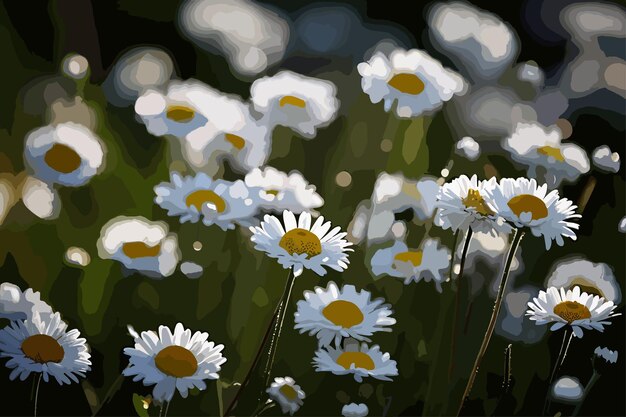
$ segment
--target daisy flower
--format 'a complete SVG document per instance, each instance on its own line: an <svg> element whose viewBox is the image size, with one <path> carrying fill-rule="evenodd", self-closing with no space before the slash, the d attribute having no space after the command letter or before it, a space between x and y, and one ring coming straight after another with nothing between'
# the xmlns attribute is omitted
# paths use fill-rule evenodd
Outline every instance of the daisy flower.
<svg viewBox="0 0 626 417"><path fill-rule="evenodd" d="M424 113L439 109L443 103L449 100L456 94L463 93L466 87L463 78L454 72L444 68L440 62L431 57L424 51L413 49L409 50L397 49L390 54L389 58L379 51L369 61L361 63L357 66L358 71L362 78L361 84L363 90L370 98L371 102L375 104L383 100L385 111L389 113L393 104L397 101L395 112L398 117L407 118L416 117Z"/></svg>
<svg viewBox="0 0 626 417"><path fill-rule="evenodd" d="M89 349L85 339L80 337L80 332L75 329L68 332L66 323L61 320L59 313L40 315L36 313L31 318L24 321L14 321L8 326L0 331L0 356L10 358L5 365L12 370L9 376L10 381L19 378L22 382L32 373L41 373L44 382L48 382L51 375L60 385L78 382L78 377L84 378L91 365Z"/></svg>
<svg viewBox="0 0 626 417"><path fill-rule="evenodd" d="M604 325L610 325L609 319L621 314L612 313L616 307L614 303L596 295L592 295L582 292L577 285L573 290L558 289L552 286L545 291L540 291L538 296L528 303L529 310L525 314L538 325L554 323L549 330L555 331L567 325L571 326L574 335L580 339L583 335L582 329L604 331Z"/></svg>
<svg viewBox="0 0 626 417"><path fill-rule="evenodd" d="M578 403L583 397L584 391L584 387L577 378L566 376L560 378L553 384L551 392L554 400L564 403Z"/></svg>
<svg viewBox="0 0 626 417"><path fill-rule="evenodd" d="M251 87L251 100L256 111L261 113L270 120L269 124L286 126L298 132L306 138L314 138L317 128L329 125L336 116L340 101L336 97L336 87L332 82L305 76L288 71L282 71L271 77L265 77L255 80Z"/></svg>
<svg viewBox="0 0 626 417"><path fill-rule="evenodd" d="M493 189L489 190L490 197L488 203L491 209L503 218L518 227L528 227L533 235L537 237L543 236L545 243L546 249L550 249L553 239L561 247L564 243L563 236L576 240L575 230L579 228L578 224L568 220L580 218L581 214L575 214L576 205L567 199L560 199L557 189L547 193L547 185L537 186L536 180L523 178L513 179L505 178Z"/></svg>
<svg viewBox="0 0 626 417"><path fill-rule="evenodd" d="M32 317L37 313L42 317L46 318L53 313L52 308L45 302L41 300L40 293L35 291L31 288L22 291L18 286L9 282L5 282L0 285L0 318L5 318L11 320L32 320Z"/></svg>
<svg viewBox="0 0 626 417"><path fill-rule="evenodd" d="M489 192L497 186L496 178L492 178L488 180L478 180L476 174L469 178L465 175L461 176L442 186L438 195L438 208L435 218L435 224L444 229L451 229L454 233L458 230L466 231L471 227L473 231L493 234L497 231L507 231L503 221L489 206Z"/></svg>
<svg viewBox="0 0 626 417"><path fill-rule="evenodd" d="M134 108L136 113L146 126L147 131L156 136L170 135L181 138L196 129L206 124L208 120L203 113L203 108L209 103L221 96L220 92L196 80L171 81L163 93L154 89L148 89L136 100Z"/></svg>
<svg viewBox="0 0 626 417"><path fill-rule="evenodd" d="M353 285L345 285L340 290L334 282L329 282L327 288L316 287L314 291L304 291L304 300L298 301L295 316L295 329L299 329L301 333L307 332L311 335L316 335L321 346L328 346L334 339L335 345L340 346L342 338L350 337L362 341L371 341L368 337L377 331L392 331L389 327L397 322L391 317L392 311L389 304L383 304L385 299L379 298L371 301L371 293L365 290L357 291Z"/></svg>
<svg viewBox="0 0 626 417"><path fill-rule="evenodd" d="M296 385L294 380L290 377L286 376L287 377L276 377L269 388L266 390L271 400L276 401L280 406L283 413L288 413L292 415L302 407L305 394L299 385Z"/></svg>
<svg viewBox="0 0 626 417"><path fill-rule="evenodd" d="M323 267L328 267L340 272L347 268L349 263L347 252L353 250L349 248L352 244L343 239L346 233L338 226L330 230L331 222L324 222L324 217L320 216L311 226L311 214L304 211L297 220L292 212L285 210L283 214L284 226L276 216L265 215L264 220L259 227L249 227L253 235L251 239L255 244L256 249L267 253L269 257L275 258L285 269L292 268L295 277L299 276L306 267L322 277L328 271Z"/></svg>
<svg viewBox="0 0 626 417"><path fill-rule="evenodd" d="M561 134L558 128L547 128L535 123L518 123L513 134L503 140L503 147L510 152L513 159L529 167L528 177L536 177L538 172L537 168L541 167L546 170L545 179L552 186L558 186L563 179L574 181L582 174L589 172L590 164L587 154L581 147L572 143L561 144Z"/></svg>
<svg viewBox="0 0 626 417"><path fill-rule="evenodd" d="M592 295L597 295L618 305L621 300L621 292L619 284L616 279L610 266L604 263L594 263L582 258L573 258L557 262L546 282L546 287L551 287L571 289L577 285L582 291Z"/></svg>
<svg viewBox="0 0 626 417"><path fill-rule="evenodd" d="M36 177L47 183L55 183L66 186L77 187L85 184L103 168L105 150L102 141L87 127L71 122L67 122L52 126L47 126L36 129L27 136L24 151L25 162Z"/></svg>
<svg viewBox="0 0 626 417"><path fill-rule="evenodd" d="M367 405L363 403L358 404L354 403L343 405L341 413L343 417L366 417L369 412Z"/></svg>
<svg viewBox="0 0 626 417"><path fill-rule="evenodd" d="M240 180L233 182L212 179L204 173L200 173L193 176L183 176L173 171L170 175L170 182L162 182L154 188L155 194L155 203L167 211L169 216L180 216L180 223L189 221L196 224L201 218L205 225L209 226L214 224L225 230L234 228L236 224L250 225L253 217L258 208L258 200L251 190L247 188L244 182Z"/></svg>
<svg viewBox="0 0 626 417"><path fill-rule="evenodd" d="M265 124L266 120L258 121L251 116L249 106L241 101L238 97L234 98L226 95L215 95L204 103L202 109L203 113L208 119L207 123L200 127L191 131L181 138L181 143L185 159L193 166L211 175L217 173L223 160L227 158L234 170L242 173L263 165L269 156L271 141L271 128Z"/></svg>
<svg viewBox="0 0 626 417"><path fill-rule="evenodd" d="M192 335L191 330L185 329L182 323L177 323L173 333L168 326L159 326L158 334L153 331L144 331L139 335L129 327L129 331L134 338L135 344L133 348L125 348L124 352L129 358L129 365L123 372L123 376L133 376L133 382L142 381L145 386L155 385L152 394L153 398L160 402L171 401L176 389L183 398L187 397L189 389L196 388L201 391L206 389L205 379L218 379L221 366L226 360L221 353L224 346L207 341L209 333L197 331Z"/></svg>
<svg viewBox="0 0 626 417"><path fill-rule="evenodd" d="M178 241L176 235L168 232L168 225L163 222L152 222L141 216L131 217L119 216L109 221L102 227L98 245L98 254L103 259L113 259L119 261L128 269L138 271L143 274L154 278L170 276L175 270L180 258L180 252L178 248Z"/></svg>
<svg viewBox="0 0 626 417"><path fill-rule="evenodd" d="M289 174L277 170L271 167L266 167L262 169L255 168L245 176L245 183L249 188L258 189L258 196L264 208L280 212L284 210L289 210L295 213L300 213L304 211L310 211L323 205L324 201L321 196L317 193L314 185L310 185L299 172L293 171Z"/></svg>
<svg viewBox="0 0 626 417"><path fill-rule="evenodd" d="M27 176L18 188L21 195L22 201L26 208L36 216L42 219L53 219L59 216L61 205L61 201L57 191L49 184L34 177Z"/></svg>
<svg viewBox="0 0 626 417"><path fill-rule="evenodd" d="M377 276L384 275L388 275L399 278L403 278L405 284L422 281L422 279L427 282L433 281L438 291L442 291L441 284L448 278L447 273L451 259L451 252L448 248L439 246L439 239L426 239L420 250L410 250L404 242L399 241L395 241L391 247L377 250L371 260L372 273Z"/></svg>
<svg viewBox="0 0 626 417"><path fill-rule="evenodd" d="M392 360L389 353L382 353L378 345L369 347L364 343L359 346L353 345L346 349L340 348L334 349L330 347L321 348L317 351L313 363L317 372L331 372L336 375L345 375L352 374L355 380L360 383L364 377L372 377L379 380L387 381L391 381L390 377L398 375L396 361Z"/></svg>

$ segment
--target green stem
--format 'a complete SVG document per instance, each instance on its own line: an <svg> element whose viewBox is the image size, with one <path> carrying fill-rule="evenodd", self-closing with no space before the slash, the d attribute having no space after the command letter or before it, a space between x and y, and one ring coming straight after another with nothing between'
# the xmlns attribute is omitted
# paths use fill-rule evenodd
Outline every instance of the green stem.
<svg viewBox="0 0 626 417"><path fill-rule="evenodd" d="M511 266L517 249L525 232L518 229L514 229L514 237L508 253L498 291L495 301L491 317L484 335L482 343L478 352L463 395L460 402L456 415L459 416L466 400L469 396L471 391L477 374L483 358L487 350L492 335L495 328L498 316L504 296Z"/></svg>
<svg viewBox="0 0 626 417"><path fill-rule="evenodd" d="M35 392L34 405L34 417L38 416L37 415L38 398L39 394L39 390L42 377L42 373L40 373L38 378Z"/></svg>
<svg viewBox="0 0 626 417"><path fill-rule="evenodd" d="M600 373L599 375L596 371L594 371L591 378L585 388L582 397L572 414L572 417L576 417L579 413L582 406L587 396L591 389L595 384L600 377Z"/></svg>
<svg viewBox="0 0 626 417"><path fill-rule="evenodd" d="M559 351L559 353L556 360L549 380L547 392L543 410L542 415L545 415L548 410L550 402L550 395L549 395L552 384L565 358L568 349L572 339L573 332L569 332L569 339L568 336L568 329L565 329L562 342Z"/></svg>

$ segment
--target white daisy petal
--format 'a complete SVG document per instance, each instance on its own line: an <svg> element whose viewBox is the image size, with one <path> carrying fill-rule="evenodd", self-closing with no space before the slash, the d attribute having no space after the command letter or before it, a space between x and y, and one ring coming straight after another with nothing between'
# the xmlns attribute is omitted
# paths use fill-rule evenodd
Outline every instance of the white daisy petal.
<svg viewBox="0 0 626 417"><path fill-rule="evenodd" d="M306 396L304 392L299 385L296 385L294 380L289 377L276 377L267 390L266 390L271 400L276 401L284 414L288 413L292 415L300 409Z"/></svg>
<svg viewBox="0 0 626 417"><path fill-rule="evenodd" d="M342 348L334 349L330 347L324 348L320 348L316 353L313 363L317 372L331 372L336 375L346 375L351 374L358 383L365 377L372 377L379 380L390 381L392 376L398 376L396 361L391 360L388 353L383 354L380 350L379 346L375 345L370 348L367 344L363 343L354 350L346 350Z"/></svg>

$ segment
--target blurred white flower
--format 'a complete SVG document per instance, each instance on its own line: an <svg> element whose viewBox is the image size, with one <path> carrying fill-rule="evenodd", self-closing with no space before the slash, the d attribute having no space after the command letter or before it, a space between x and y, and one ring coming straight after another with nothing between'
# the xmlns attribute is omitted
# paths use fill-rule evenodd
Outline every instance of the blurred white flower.
<svg viewBox="0 0 626 417"><path fill-rule="evenodd" d="M40 293L30 288L23 291L16 285L9 282L0 283L0 318L5 318L11 320L31 320L33 316L37 313L43 318L53 314L52 308L45 302L41 300Z"/></svg>
<svg viewBox="0 0 626 417"><path fill-rule="evenodd" d="M414 49L407 51L398 48L390 54L389 58L381 52L377 52L369 61L361 63L356 67L362 77L361 85L363 90L370 98L371 102L375 104L383 100L385 111L389 112L396 101L395 113L398 117L407 118L416 117L422 114L431 112L440 108L444 102L449 100L456 94L463 93L466 88L464 80L457 74L450 70L445 69L440 62L431 57L424 51Z"/></svg>
<svg viewBox="0 0 626 417"><path fill-rule="evenodd" d="M57 191L50 185L34 177L28 176L24 180L20 187L21 197L25 207L36 216L42 219L53 219L59 216L61 205L61 201Z"/></svg>
<svg viewBox="0 0 626 417"><path fill-rule="evenodd" d="M300 409L306 396L304 392L299 385L295 384L295 382L291 377L285 376L287 377L276 377L267 390L266 390L271 400L275 401L280 405L282 413L288 413L292 415Z"/></svg>
<svg viewBox="0 0 626 417"><path fill-rule="evenodd" d="M91 261L89 253L82 248L73 246L66 250L64 258L67 263L74 265L82 266L83 267L88 265Z"/></svg>
<svg viewBox="0 0 626 417"><path fill-rule="evenodd" d="M306 138L314 138L317 129L328 125L336 118L339 102L336 97L337 89L332 82L315 78L308 77L289 71L282 71L271 77L265 77L255 80L251 87L251 100L256 111L261 112L268 121L268 126L279 125L288 127L296 131Z"/></svg>
<svg viewBox="0 0 626 417"><path fill-rule="evenodd" d="M354 403L350 403L343 406L341 412L343 417L367 417L369 410L366 404L362 403L358 404Z"/></svg>
<svg viewBox="0 0 626 417"><path fill-rule="evenodd" d="M13 184L8 180L0 177L0 226L3 223L10 210L19 200L17 193Z"/></svg>
<svg viewBox="0 0 626 417"><path fill-rule="evenodd" d="M565 376L558 379L553 385L551 391L553 399L560 402L571 403L576 403L583 398L584 388L577 378Z"/></svg>
<svg viewBox="0 0 626 417"><path fill-rule="evenodd" d="M606 172L616 173L619 171L621 164L620 155L616 152L611 152L611 150L608 146L604 145L599 147L594 150L592 156L594 165L599 169Z"/></svg>
<svg viewBox="0 0 626 417"><path fill-rule="evenodd" d="M466 136L457 141L455 149L455 153L464 157L474 162L479 157L481 152L479 144L472 138Z"/></svg>
<svg viewBox="0 0 626 417"><path fill-rule="evenodd" d="M571 289L576 286L580 287L581 291L600 296L618 305L621 300L621 295L620 284L616 279L610 266L604 263L593 263L588 260L583 258L576 257L570 259L562 260L556 263L545 283L547 287L553 287Z"/></svg>

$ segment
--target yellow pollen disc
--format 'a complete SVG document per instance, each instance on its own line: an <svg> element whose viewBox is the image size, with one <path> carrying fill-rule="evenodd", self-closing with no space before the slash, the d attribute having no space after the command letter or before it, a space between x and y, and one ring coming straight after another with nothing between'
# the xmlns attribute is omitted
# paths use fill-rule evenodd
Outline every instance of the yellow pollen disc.
<svg viewBox="0 0 626 417"><path fill-rule="evenodd" d="M64 174L70 173L76 170L81 164L81 158L78 153L68 146L62 144L56 143L47 151L44 157L44 160L48 166L55 170Z"/></svg>
<svg viewBox="0 0 626 417"><path fill-rule="evenodd" d="M136 241L134 242L127 242L123 244L122 249L123 253L128 257L133 259L137 258L150 257L154 257L158 256L161 248L161 244L157 244L154 246L148 246L145 242Z"/></svg>
<svg viewBox="0 0 626 417"><path fill-rule="evenodd" d="M187 349L177 345L171 345L163 349L156 355L154 360L157 368L164 374L178 378L188 377L194 375L198 367L197 359L192 352Z"/></svg>
<svg viewBox="0 0 626 417"><path fill-rule="evenodd" d="M352 364L354 364L356 368L360 368L368 370L372 370L376 368L373 360L368 354L361 352L342 352L338 357L336 361L337 363L346 369L350 369Z"/></svg>
<svg viewBox="0 0 626 417"><path fill-rule="evenodd" d="M574 301L565 301L558 304L554 307L553 312L565 320L569 323L571 323L577 320L591 318L591 314L588 308L584 305Z"/></svg>
<svg viewBox="0 0 626 417"><path fill-rule="evenodd" d="M509 208L519 217L524 212L528 212L532 213L532 220L536 220L544 218L548 216L548 210L543 200L533 195L527 194L521 194L510 199L508 203Z"/></svg>
<svg viewBox="0 0 626 417"><path fill-rule="evenodd" d="M306 107L306 102L303 100L297 97L289 95L285 96L283 96L279 101L279 105L280 107L284 107L286 105L291 105L295 107L303 108Z"/></svg>
<svg viewBox="0 0 626 417"><path fill-rule="evenodd" d="M490 215L494 214L492 210L488 207L483 198L478 190L474 189L470 189L466 197L462 201L466 208L473 208L480 214L484 216Z"/></svg>
<svg viewBox="0 0 626 417"><path fill-rule="evenodd" d="M537 149L537 152L544 155L549 157L553 157L556 160L562 162L565 160L560 150L560 149L554 147L548 146L542 146Z"/></svg>
<svg viewBox="0 0 626 417"><path fill-rule="evenodd" d="M225 140L231 143L236 149L240 150L244 148L245 144L245 140L240 136L234 134L226 133L225 136Z"/></svg>
<svg viewBox="0 0 626 417"><path fill-rule="evenodd" d="M593 283L583 277L575 277L572 281L570 285L569 289L573 289L575 287L580 287L581 292L585 292L592 295L597 295L606 298L603 292Z"/></svg>
<svg viewBox="0 0 626 417"><path fill-rule="evenodd" d="M408 73L402 73L394 75L388 82L388 85L394 88L403 93L411 95L417 95L423 92L425 87L424 83L417 75Z"/></svg>
<svg viewBox="0 0 626 417"><path fill-rule="evenodd" d="M358 306L351 302L343 300L336 300L327 305L322 311L323 316L334 324L345 328L349 328L363 322L364 316Z"/></svg>
<svg viewBox="0 0 626 417"><path fill-rule="evenodd" d="M57 363L61 362L64 357L64 350L57 340L48 335L40 334L35 334L24 340L21 345L21 349L25 356L34 361L41 364L51 362Z"/></svg>
<svg viewBox="0 0 626 417"><path fill-rule="evenodd" d="M195 111L189 107L183 106L169 106L166 111L166 117L171 120L177 122L182 123L186 123L192 120L195 115Z"/></svg>
<svg viewBox="0 0 626 417"><path fill-rule="evenodd" d="M271 190L264 190L265 193L268 194L276 196L279 192L278 190L273 190L269 189Z"/></svg>
<svg viewBox="0 0 626 417"><path fill-rule="evenodd" d="M213 205L218 213L224 212L226 208L226 201L214 192L210 190L198 190L189 194L186 198L186 205L190 208L194 205L198 211L201 211L202 207L205 203L209 203Z"/></svg>
<svg viewBox="0 0 626 417"><path fill-rule="evenodd" d="M318 255L322 252L321 242L317 235L307 230L299 228L295 228L285 233L279 242L279 246L284 249L290 254L307 254L309 258Z"/></svg>
<svg viewBox="0 0 626 417"><path fill-rule="evenodd" d="M292 386L288 385L283 385L279 390L280 393L290 401L294 401L298 398L298 394L297 392Z"/></svg>
<svg viewBox="0 0 626 417"><path fill-rule="evenodd" d="M398 253L394 256L394 260L402 262L409 262L416 267L422 264L423 252L419 251L407 251Z"/></svg>

